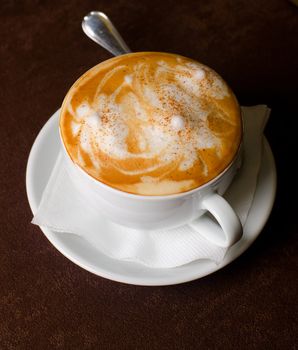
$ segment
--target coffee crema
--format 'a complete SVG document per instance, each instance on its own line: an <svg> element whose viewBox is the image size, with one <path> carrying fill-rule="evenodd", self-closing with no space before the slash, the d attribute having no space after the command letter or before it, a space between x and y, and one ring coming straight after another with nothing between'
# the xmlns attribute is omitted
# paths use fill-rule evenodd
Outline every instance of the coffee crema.
<svg viewBox="0 0 298 350"><path fill-rule="evenodd" d="M122 191L142 195L164 195L180 193L193 189L206 183L217 176L230 164L238 150L242 135L242 127L239 104L231 90L220 76L210 68L193 60L174 54L151 52L140 52L115 57L97 65L80 77L70 89L63 102L60 118L60 130L65 147L73 162L97 180Z"/></svg>

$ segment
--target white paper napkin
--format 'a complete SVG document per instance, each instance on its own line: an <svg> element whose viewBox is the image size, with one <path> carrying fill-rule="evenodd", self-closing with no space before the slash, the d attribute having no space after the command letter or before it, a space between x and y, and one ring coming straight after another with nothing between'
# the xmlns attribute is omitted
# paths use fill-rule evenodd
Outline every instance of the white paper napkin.
<svg viewBox="0 0 298 350"><path fill-rule="evenodd" d="M75 234L81 236L103 253L113 258L138 262L150 267L165 268L180 266L198 259L209 259L219 264L225 256L227 249L213 245L192 228L187 225L175 229L167 230L144 231L129 229L108 221L92 208L87 207L83 197L74 188L63 163L63 158L59 155L47 185L44 191L41 202L32 222L37 225L45 227L62 234ZM245 224L253 199L256 187L258 173L261 164L263 132L271 110L264 105L249 107L242 107L244 123L244 158L242 167L225 195L225 197L239 216L241 223Z"/></svg>

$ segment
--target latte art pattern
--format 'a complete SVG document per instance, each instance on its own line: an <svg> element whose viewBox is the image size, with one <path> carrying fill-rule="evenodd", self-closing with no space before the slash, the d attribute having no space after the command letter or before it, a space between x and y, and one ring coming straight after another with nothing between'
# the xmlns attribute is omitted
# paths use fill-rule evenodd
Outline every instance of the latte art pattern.
<svg viewBox="0 0 298 350"><path fill-rule="evenodd" d="M89 71L76 82L66 97L61 112L60 127L63 140L67 150L73 161L98 180L118 189L137 194L153 195L177 193L197 187L218 175L230 162L238 149L241 133L241 126L238 104L232 92L221 78L211 69L201 64L177 55L157 53L138 53L117 57L100 64Z"/></svg>

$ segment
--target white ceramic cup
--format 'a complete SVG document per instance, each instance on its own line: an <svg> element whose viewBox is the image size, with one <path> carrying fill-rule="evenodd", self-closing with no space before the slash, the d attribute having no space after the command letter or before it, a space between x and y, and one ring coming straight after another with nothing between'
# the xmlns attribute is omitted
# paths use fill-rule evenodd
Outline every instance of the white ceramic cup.
<svg viewBox="0 0 298 350"><path fill-rule="evenodd" d="M145 196L124 192L111 187L95 179L73 162L66 149L60 131L60 137L62 142L66 168L76 188L95 211L105 215L111 221L131 228L144 230L165 229L174 228L184 224L188 224L198 231L207 239L218 246L229 247L238 241L242 235L242 225L237 215L226 200L222 196L232 181L235 174L240 167L242 154L240 146L238 151L230 165L215 178L207 183L192 190L178 194L157 196ZM208 211L213 217L205 215L199 220L195 220Z"/></svg>

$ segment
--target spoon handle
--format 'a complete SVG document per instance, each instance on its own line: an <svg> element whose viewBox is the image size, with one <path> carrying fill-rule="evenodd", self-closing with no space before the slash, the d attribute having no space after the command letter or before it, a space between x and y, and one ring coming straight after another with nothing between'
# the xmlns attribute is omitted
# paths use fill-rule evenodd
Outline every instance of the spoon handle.
<svg viewBox="0 0 298 350"><path fill-rule="evenodd" d="M116 56L131 52L131 51L126 44L112 23L109 19L104 13L97 11L92 11L83 18L82 25L83 30L87 36L110 52L115 56Z"/></svg>

